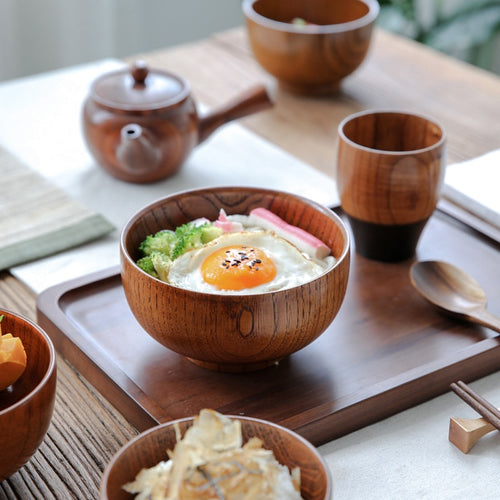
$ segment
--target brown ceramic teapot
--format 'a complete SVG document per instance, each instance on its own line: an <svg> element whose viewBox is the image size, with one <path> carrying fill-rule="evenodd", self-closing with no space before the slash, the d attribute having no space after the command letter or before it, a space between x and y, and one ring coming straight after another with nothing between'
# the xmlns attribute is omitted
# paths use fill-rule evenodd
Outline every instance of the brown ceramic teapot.
<svg viewBox="0 0 500 500"><path fill-rule="evenodd" d="M171 176L177 172L193 148L204 140L220 126L228 122L272 106L269 96L264 86L252 89L224 107L202 116L198 114L195 102L191 96L188 82L176 75L168 72L149 69L144 62L139 61L129 68L105 74L93 83L83 107L83 132L87 146L98 163L110 174L125 181L140 183L154 182Z"/></svg>

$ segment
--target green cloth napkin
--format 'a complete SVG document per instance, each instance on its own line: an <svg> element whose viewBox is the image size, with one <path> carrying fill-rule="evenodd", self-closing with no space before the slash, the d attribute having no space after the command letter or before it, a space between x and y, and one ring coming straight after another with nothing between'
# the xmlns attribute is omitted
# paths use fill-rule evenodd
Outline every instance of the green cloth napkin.
<svg viewBox="0 0 500 500"><path fill-rule="evenodd" d="M114 226L100 214L96 214L79 203L45 178L25 165L4 149L0 148L0 271L5 269L56 253L98 238L114 230Z"/></svg>

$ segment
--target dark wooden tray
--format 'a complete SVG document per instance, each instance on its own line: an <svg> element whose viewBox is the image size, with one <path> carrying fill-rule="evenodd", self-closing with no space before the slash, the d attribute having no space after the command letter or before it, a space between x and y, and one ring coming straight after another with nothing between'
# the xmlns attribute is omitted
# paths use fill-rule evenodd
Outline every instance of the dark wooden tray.
<svg viewBox="0 0 500 500"><path fill-rule="evenodd" d="M158 344L143 331L128 308L117 268L52 287L40 295L37 304L39 324L48 332L58 350L140 430L164 421L197 414L201 408L213 408L228 414L255 416L279 423L296 431L317 445L389 416L447 391L450 383L458 379L469 381L500 369L500 340L492 331L456 321L443 315L423 300L411 286L408 273L412 261L395 264L385 264L367 260L353 253L351 272L347 294L339 315L323 335L309 346L273 367L247 374L221 374L200 368ZM467 270L485 289L490 299L490 312L500 314L500 246L440 212L436 212L426 228L419 245L417 258L446 260Z"/></svg>

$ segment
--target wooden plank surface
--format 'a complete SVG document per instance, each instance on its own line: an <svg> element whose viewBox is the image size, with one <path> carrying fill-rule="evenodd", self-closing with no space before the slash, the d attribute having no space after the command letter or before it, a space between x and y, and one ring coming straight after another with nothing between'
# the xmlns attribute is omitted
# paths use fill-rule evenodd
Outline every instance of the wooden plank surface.
<svg viewBox="0 0 500 500"><path fill-rule="evenodd" d="M176 71L189 79L196 99L211 106L222 104L231 96L257 82L266 81L275 94L276 104L274 110L244 119L241 123L284 149L332 176L337 123L347 114L368 107L394 107L419 110L431 114L442 122L448 133L450 161L464 160L499 147L500 82L498 77L457 62L414 43L379 31L375 37L373 47L365 64L345 82L342 93L336 97L316 99L298 98L278 92L272 80L258 66L250 54L244 30L236 29L193 44L131 57L129 61L142 57L155 66ZM111 404L67 362L58 356L58 393L53 421L46 439L33 459L20 471L0 484L0 499L61 498L95 499L102 470L111 456L138 431ZM2 306L36 319L35 295L6 272L0 275L0 299ZM465 250L464 258L473 259Z"/></svg>
<svg viewBox="0 0 500 500"><path fill-rule="evenodd" d="M137 434L137 430L100 394L84 379L58 354L57 358L58 380L55 407L52 421L47 434L38 451L22 469L9 478L0 483L0 499L31 499L95 499L103 467L120 447ZM36 321L36 297L28 288L7 273L1 273L0 278L0 299L3 307L24 315L30 319Z"/></svg>

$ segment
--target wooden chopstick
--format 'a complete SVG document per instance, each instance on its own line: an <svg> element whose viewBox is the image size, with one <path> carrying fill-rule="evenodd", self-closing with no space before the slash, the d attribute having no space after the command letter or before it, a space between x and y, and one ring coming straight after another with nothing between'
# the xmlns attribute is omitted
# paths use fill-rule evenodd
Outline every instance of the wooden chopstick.
<svg viewBox="0 0 500 500"><path fill-rule="evenodd" d="M476 411L486 420L499 430L500 430L500 411L494 406L481 396L473 391L469 386L462 381L458 381L457 383L452 383L450 387L456 394Z"/></svg>

